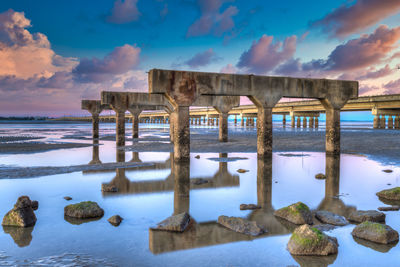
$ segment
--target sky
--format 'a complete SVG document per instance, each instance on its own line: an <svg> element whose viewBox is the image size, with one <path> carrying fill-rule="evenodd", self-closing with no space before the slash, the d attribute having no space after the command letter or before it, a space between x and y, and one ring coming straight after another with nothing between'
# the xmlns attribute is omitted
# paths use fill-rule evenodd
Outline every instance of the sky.
<svg viewBox="0 0 400 267"><path fill-rule="evenodd" d="M310 0L298 1L246 0L76 0L1 0L0 8L0 116L42 115L47 116L80 115L86 113L80 110L80 99L99 99L101 90L147 92L147 71L153 68L265 75L358 80L360 84L360 95L375 95L400 93L400 42L400 0L338 0L332 1Z"/></svg>

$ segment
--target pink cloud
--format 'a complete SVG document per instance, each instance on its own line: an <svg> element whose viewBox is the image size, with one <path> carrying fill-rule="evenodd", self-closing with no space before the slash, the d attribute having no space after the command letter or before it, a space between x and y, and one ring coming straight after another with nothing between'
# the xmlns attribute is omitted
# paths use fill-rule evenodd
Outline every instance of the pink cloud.
<svg viewBox="0 0 400 267"><path fill-rule="evenodd" d="M132 22L138 20L141 14L137 8L137 4L138 0L115 0L114 5L111 11L111 15L107 17L107 21L111 23L118 24L123 24Z"/></svg>
<svg viewBox="0 0 400 267"><path fill-rule="evenodd" d="M221 60L221 58L216 55L212 48L209 49L203 52L200 52L194 55L193 57L183 63L185 64L192 68L197 69L197 68L206 66L214 62Z"/></svg>
<svg viewBox="0 0 400 267"><path fill-rule="evenodd" d="M396 94L400 93L400 79L396 80L394 80L387 83L382 86L386 89L385 93L390 94Z"/></svg>
<svg viewBox="0 0 400 267"><path fill-rule="evenodd" d="M234 74L238 72L236 71L238 71L236 67L231 64L227 64L227 65L222 68L221 67L220 73Z"/></svg>
<svg viewBox="0 0 400 267"><path fill-rule="evenodd" d="M353 4L344 4L327 15L323 18L312 23L313 26L321 27L324 32L327 32L336 37L344 37L354 33L360 32L362 30L374 25L385 18L395 14L400 11L400 1L396 0L359 0Z"/></svg>
<svg viewBox="0 0 400 267"><path fill-rule="evenodd" d="M220 12L222 5L226 2L232 2L228 0L198 0L198 4L202 13L200 18L195 21L189 28L186 35L188 37L200 36L208 34L212 34L216 36L222 36L226 32L231 30L234 28L235 24L232 17L236 15L239 11L236 6L231 6L227 7L224 11Z"/></svg>
<svg viewBox="0 0 400 267"><path fill-rule="evenodd" d="M273 42L273 36L263 35L258 41L254 41L252 45L249 50L245 51L241 56L237 65L237 67L241 68L253 73L258 74L264 74L275 69L279 65L292 58L296 50L297 37L293 36L287 37L284 42Z"/></svg>

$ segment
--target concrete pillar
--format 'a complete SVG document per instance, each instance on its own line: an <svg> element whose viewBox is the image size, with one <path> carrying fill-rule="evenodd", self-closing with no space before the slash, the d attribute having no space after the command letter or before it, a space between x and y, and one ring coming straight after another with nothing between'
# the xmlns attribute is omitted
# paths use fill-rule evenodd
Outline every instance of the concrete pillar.
<svg viewBox="0 0 400 267"><path fill-rule="evenodd" d="M295 116L292 115L291 118L291 127L294 128L295 128Z"/></svg>
<svg viewBox="0 0 400 267"><path fill-rule="evenodd" d="M216 124L216 126L219 126L219 118L215 118Z"/></svg>
<svg viewBox="0 0 400 267"><path fill-rule="evenodd" d="M299 117L297 117L297 128L300 128L301 126L301 118Z"/></svg>
<svg viewBox="0 0 400 267"><path fill-rule="evenodd" d="M194 123L194 118L190 118L190 124L193 125Z"/></svg>
<svg viewBox="0 0 400 267"><path fill-rule="evenodd" d="M309 117L309 128L314 128L314 117Z"/></svg>
<svg viewBox="0 0 400 267"><path fill-rule="evenodd" d="M269 155L272 151L272 108L260 107L258 107L257 122L257 152L258 158L263 158Z"/></svg>
<svg viewBox="0 0 400 267"><path fill-rule="evenodd" d="M92 114L92 138L94 139L98 139L99 137L99 114Z"/></svg>
<svg viewBox="0 0 400 267"><path fill-rule="evenodd" d="M125 111L116 111L116 140L117 146L124 146L125 144Z"/></svg>
<svg viewBox="0 0 400 267"><path fill-rule="evenodd" d="M303 128L306 128L307 126L307 118L305 115L303 118Z"/></svg>
<svg viewBox="0 0 400 267"><path fill-rule="evenodd" d="M174 158L179 161L184 161L189 160L190 154L190 145L189 112L189 106L178 106L175 108L174 115Z"/></svg>
<svg viewBox="0 0 400 267"><path fill-rule="evenodd" d="M283 115L282 122L283 127L286 127L286 115Z"/></svg>
<svg viewBox="0 0 400 267"><path fill-rule="evenodd" d="M228 113L220 113L219 116L219 122L220 120L219 127L219 141L222 142L227 142L228 140Z"/></svg>
<svg viewBox="0 0 400 267"><path fill-rule="evenodd" d="M388 129L393 129L393 119L392 115L389 115L388 122Z"/></svg>
<svg viewBox="0 0 400 267"><path fill-rule="evenodd" d="M234 115L234 124L236 127L237 123L237 115Z"/></svg>
<svg viewBox="0 0 400 267"><path fill-rule="evenodd" d="M175 119L174 121L175 114L176 113L172 112L169 117L170 125L169 123L170 129L170 140L172 144L174 141L174 133Z"/></svg>
<svg viewBox="0 0 400 267"><path fill-rule="evenodd" d="M380 117L380 127L381 129L385 129L386 127L386 120L385 115L382 115L381 119Z"/></svg>
<svg viewBox="0 0 400 267"><path fill-rule="evenodd" d="M241 125L243 128L244 124L244 118L242 113L241 115Z"/></svg>
<svg viewBox="0 0 400 267"><path fill-rule="evenodd" d="M246 126L249 126L249 119L251 118L247 117L246 118Z"/></svg>
<svg viewBox="0 0 400 267"><path fill-rule="evenodd" d="M319 126L319 118L317 117L315 117L314 126L316 128L320 127Z"/></svg>
<svg viewBox="0 0 400 267"><path fill-rule="evenodd" d="M254 126L255 126L255 120L257 119L253 118L251 120L251 125Z"/></svg>
<svg viewBox="0 0 400 267"><path fill-rule="evenodd" d="M373 121L373 127L374 129L378 129L379 127L379 115L375 115Z"/></svg>
<svg viewBox="0 0 400 267"><path fill-rule="evenodd" d="M400 117L399 116L395 116L395 120L394 127L395 129L399 129L400 127Z"/></svg>
<svg viewBox="0 0 400 267"><path fill-rule="evenodd" d="M326 108L326 153L335 155L336 154L340 154L340 109L330 108Z"/></svg>
<svg viewBox="0 0 400 267"><path fill-rule="evenodd" d="M132 137L134 138L138 138L139 134L139 114L132 114Z"/></svg>

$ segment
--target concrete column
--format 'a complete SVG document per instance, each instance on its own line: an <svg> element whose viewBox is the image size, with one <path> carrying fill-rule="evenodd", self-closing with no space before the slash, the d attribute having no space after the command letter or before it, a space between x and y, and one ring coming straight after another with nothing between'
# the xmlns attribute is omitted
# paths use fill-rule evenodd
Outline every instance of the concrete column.
<svg viewBox="0 0 400 267"><path fill-rule="evenodd" d="M269 155L272 151L272 108L259 107L258 109L257 120L257 150L258 158L263 158Z"/></svg>
<svg viewBox="0 0 400 267"><path fill-rule="evenodd" d="M286 115L283 115L282 122L283 127L286 127Z"/></svg>
<svg viewBox="0 0 400 267"><path fill-rule="evenodd" d="M400 127L400 117L399 116L395 116L395 120L394 127L395 129L399 129Z"/></svg>
<svg viewBox="0 0 400 267"><path fill-rule="evenodd" d="M219 118L215 118L216 124L216 126L219 126Z"/></svg>
<svg viewBox="0 0 400 267"><path fill-rule="evenodd" d="M382 117L380 119L380 127L381 129L385 129L386 127L386 119L384 115L382 115Z"/></svg>
<svg viewBox="0 0 400 267"><path fill-rule="evenodd" d="M220 120L219 127L219 141L222 142L227 142L228 140L228 113L220 113L219 116L219 122Z"/></svg>
<svg viewBox="0 0 400 267"><path fill-rule="evenodd" d="M250 118L248 117L246 117L246 126L249 126L250 122Z"/></svg>
<svg viewBox="0 0 400 267"><path fill-rule="evenodd" d="M388 122L388 129L393 129L393 119L392 115L389 115Z"/></svg>
<svg viewBox="0 0 400 267"><path fill-rule="evenodd" d="M190 118L190 124L193 125L194 123L193 118Z"/></svg>
<svg viewBox="0 0 400 267"><path fill-rule="evenodd" d="M132 114L132 137L134 138L138 138L139 134L139 114Z"/></svg>
<svg viewBox="0 0 400 267"><path fill-rule="evenodd" d="M379 115L375 115L373 121L373 127L374 129L378 129L379 127Z"/></svg>
<svg viewBox="0 0 400 267"><path fill-rule="evenodd" d="M316 117L314 123L314 127L317 128L319 127L319 119L320 118Z"/></svg>
<svg viewBox="0 0 400 267"><path fill-rule="evenodd" d="M94 139L98 139L99 137L99 114L92 114L92 138Z"/></svg>
<svg viewBox="0 0 400 267"><path fill-rule="evenodd" d="M117 146L124 146L125 144L125 111L116 111L116 140Z"/></svg>
<svg viewBox="0 0 400 267"><path fill-rule="evenodd" d="M251 125L254 126L255 126L255 120L257 119L253 118L251 120Z"/></svg>
<svg viewBox="0 0 400 267"><path fill-rule="evenodd" d="M295 116L291 116L291 127L294 128L295 128Z"/></svg>
<svg viewBox="0 0 400 267"><path fill-rule="evenodd" d="M336 154L340 154L340 109L328 108L326 108L326 153L335 155Z"/></svg>
<svg viewBox="0 0 400 267"><path fill-rule="evenodd" d="M244 118L242 113L241 115L241 125L243 128L244 124Z"/></svg>
<svg viewBox="0 0 400 267"><path fill-rule="evenodd" d="M237 115L234 115L234 124L236 127L237 123Z"/></svg>
<svg viewBox="0 0 400 267"><path fill-rule="evenodd" d="M174 141L174 133L175 119L174 121L175 113L173 112L171 113L170 114L169 119L170 125L169 123L170 129L170 140L172 144Z"/></svg>
<svg viewBox="0 0 400 267"><path fill-rule="evenodd" d="M301 126L301 118L299 117L297 117L297 128L300 128Z"/></svg>
<svg viewBox="0 0 400 267"><path fill-rule="evenodd" d="M179 161L184 161L189 160L190 154L190 142L189 107L187 106L178 106L175 108L174 121L174 158Z"/></svg>
<svg viewBox="0 0 400 267"><path fill-rule="evenodd" d="M303 118L303 128L306 128L307 126L307 118L305 115Z"/></svg>
<svg viewBox="0 0 400 267"><path fill-rule="evenodd" d="M314 117L309 117L309 128L314 128Z"/></svg>

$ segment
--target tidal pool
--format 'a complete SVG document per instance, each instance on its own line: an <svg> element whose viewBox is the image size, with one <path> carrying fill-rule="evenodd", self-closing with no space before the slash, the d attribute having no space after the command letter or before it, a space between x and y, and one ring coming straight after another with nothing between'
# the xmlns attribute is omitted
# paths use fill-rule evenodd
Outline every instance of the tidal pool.
<svg viewBox="0 0 400 267"><path fill-rule="evenodd" d="M103 162L128 161L153 163L148 166L102 171L86 171L24 179L0 179L0 214L1 218L12 208L19 196L27 195L33 200L39 200L39 209L35 212L38 220L34 227L25 229L5 227L0 232L0 265L29 265L136 266L267 266L309 265L356 266L396 265L400 251L398 244L388 246L376 245L360 240L355 240L351 235L353 224L331 230L327 234L337 237L339 244L339 255L324 257L292 257L286 249L292 227L274 217L273 210L301 201L314 210L327 210L343 215L355 210L375 209L384 205L374 193L381 190L400 185L400 167L387 166L363 156L343 154L339 157L326 157L324 153L310 152L276 152L268 160L257 160L256 153L192 153L190 163L174 163L172 153L146 152L117 152L113 141L100 141L100 146L50 151L32 154L0 155L0 166L67 166L77 164L87 164L94 160ZM106 212L103 218L88 222L64 220L64 206L86 200L96 201ZM255 238L233 232L217 224L219 215L237 216L253 220L267 229L268 233ZM183 234L149 230L170 215L188 211L196 223ZM386 212L386 223L396 230L400 230L400 213L396 211ZM114 227L106 220L117 213L125 219L119 227ZM252 203L261 205L263 209L252 211L240 211L239 205ZM116 193L101 193L101 184L113 184L120 190ZM327 180L314 179L316 173L326 173ZM247 173L237 173L238 168L247 169ZM71 196L74 200L64 201L63 196ZM384 173L382 169L392 169L393 173Z"/></svg>

